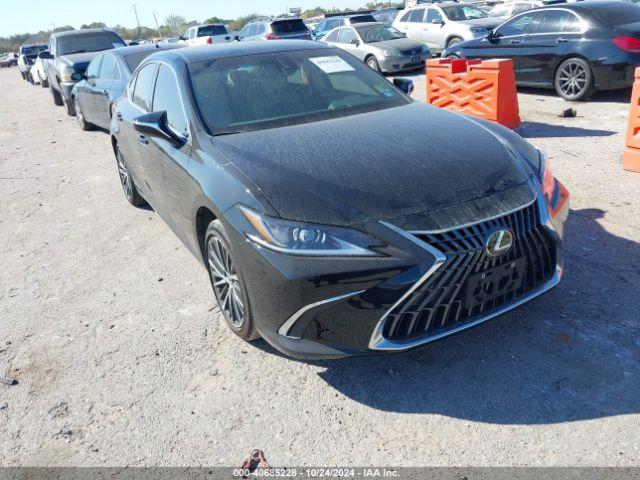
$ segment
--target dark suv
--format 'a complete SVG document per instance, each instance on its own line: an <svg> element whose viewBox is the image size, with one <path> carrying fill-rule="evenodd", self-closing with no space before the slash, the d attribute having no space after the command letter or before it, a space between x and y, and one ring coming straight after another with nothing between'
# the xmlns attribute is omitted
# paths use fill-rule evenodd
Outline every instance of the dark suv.
<svg viewBox="0 0 640 480"><path fill-rule="evenodd" d="M64 104L69 115L75 115L73 104L70 100L73 87L76 83L83 79L85 71L91 60L97 56L100 51L126 46L125 41L113 31L104 29L82 29L55 33L51 36L49 46L49 54L45 56L48 81L54 104L60 106Z"/></svg>
<svg viewBox="0 0 640 480"><path fill-rule="evenodd" d="M277 40L283 39L294 40L296 39L307 40L311 39L311 34L308 28L302 20L298 18L290 18L288 19L264 19L256 20L244 26L237 35L237 40L242 41Z"/></svg>

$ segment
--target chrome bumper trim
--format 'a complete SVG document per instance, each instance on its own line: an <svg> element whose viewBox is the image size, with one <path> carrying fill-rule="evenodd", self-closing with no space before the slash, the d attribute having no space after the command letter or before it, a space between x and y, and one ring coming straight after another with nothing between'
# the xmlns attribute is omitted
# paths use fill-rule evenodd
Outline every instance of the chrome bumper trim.
<svg viewBox="0 0 640 480"><path fill-rule="evenodd" d="M303 337L293 336L289 334L289 333L300 318L308 311L320 306L335 302L363 293L366 290L359 290L357 291L351 292L332 297L316 302L307 305L298 310L281 325L278 330L278 334L296 340L301 340Z"/></svg>

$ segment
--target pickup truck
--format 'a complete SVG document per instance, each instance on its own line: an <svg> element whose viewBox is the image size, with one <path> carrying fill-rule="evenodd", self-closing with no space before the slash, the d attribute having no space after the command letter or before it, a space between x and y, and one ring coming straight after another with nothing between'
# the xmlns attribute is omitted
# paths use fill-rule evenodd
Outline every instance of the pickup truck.
<svg viewBox="0 0 640 480"><path fill-rule="evenodd" d="M30 71L36 60L39 53L47 49L47 45L22 45L19 50L18 64L19 70L21 75L24 80L31 80Z"/></svg>
<svg viewBox="0 0 640 480"><path fill-rule="evenodd" d="M44 60L47 78L54 104L60 106L64 105L68 114L74 116L75 112L71 96L71 92L75 84L83 79L88 63L102 51L126 46L125 42L113 31L105 29L82 29L55 33L51 35L49 45L49 52L40 56Z"/></svg>
<svg viewBox="0 0 640 480"><path fill-rule="evenodd" d="M184 35L180 37L179 41L189 46L207 45L223 43L232 41L232 37L226 26L223 24L210 24L206 25L201 25L192 27L187 30Z"/></svg>

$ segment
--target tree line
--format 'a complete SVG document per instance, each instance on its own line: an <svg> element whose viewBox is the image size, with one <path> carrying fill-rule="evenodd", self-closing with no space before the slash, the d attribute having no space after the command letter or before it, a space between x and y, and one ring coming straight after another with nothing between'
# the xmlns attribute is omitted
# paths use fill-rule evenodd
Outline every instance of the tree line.
<svg viewBox="0 0 640 480"><path fill-rule="evenodd" d="M79 28L109 28L115 31L125 40L139 40L160 37L170 37L182 35L189 27L202 23L195 20L187 20L184 16L173 14L165 18L163 23L155 28L144 26L129 28L121 25L109 26L102 22L95 22L88 24L84 24ZM46 44L52 32L74 30L74 26L66 25L50 30L44 30L34 33L15 34L8 37L0 37L0 52L6 52L17 51L22 44ZM203 23L222 23L227 25L230 31L237 31L254 19L265 17L266 16L256 13L233 19L224 19L214 16L206 19ZM346 10L334 9L326 9L322 7L317 7L301 12L301 18L306 19L329 13L340 13ZM370 2L357 10L371 10L384 6L401 6L397 3L379 1Z"/></svg>

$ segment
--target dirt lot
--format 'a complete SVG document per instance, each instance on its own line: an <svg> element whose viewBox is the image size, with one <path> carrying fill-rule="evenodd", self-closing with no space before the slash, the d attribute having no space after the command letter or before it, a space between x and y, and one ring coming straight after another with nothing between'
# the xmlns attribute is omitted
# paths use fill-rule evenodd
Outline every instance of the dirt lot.
<svg viewBox="0 0 640 480"><path fill-rule="evenodd" d="M211 465L238 466L253 448L262 448L273 465L640 465L640 175L622 171L619 165L628 110L629 92L599 95L592 102L576 104L578 118L559 118L559 112L570 105L543 91L526 91L519 95L524 135L549 154L555 174L565 182L573 196L568 229L566 276L557 289L511 314L435 344L401 355L308 363L285 359L264 343L245 344L228 331L215 305L205 272L153 212L129 207L122 195L106 132L81 132L75 121L53 105L48 91L21 81L15 68L0 71L0 372L20 382L13 386L0 385L0 465ZM416 98L424 99L424 81L416 75Z"/></svg>

